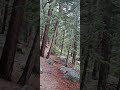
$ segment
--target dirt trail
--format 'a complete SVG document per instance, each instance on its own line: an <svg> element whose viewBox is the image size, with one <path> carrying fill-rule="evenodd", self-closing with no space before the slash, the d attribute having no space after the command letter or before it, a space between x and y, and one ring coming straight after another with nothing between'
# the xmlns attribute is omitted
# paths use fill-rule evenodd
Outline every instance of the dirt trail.
<svg viewBox="0 0 120 90"><path fill-rule="evenodd" d="M62 64L59 63L60 60L55 56L51 55L49 59L44 58L40 57L40 64L43 70L43 74L40 74L40 90L77 90L81 89L78 87L80 87L79 83L75 83L71 81L64 78L63 79L63 74L61 73L59 69ZM48 62L48 60L52 60L57 62L55 63L52 64L54 65L49 65ZM47 53L47 50L46 51ZM46 57L46 54L45 55Z"/></svg>

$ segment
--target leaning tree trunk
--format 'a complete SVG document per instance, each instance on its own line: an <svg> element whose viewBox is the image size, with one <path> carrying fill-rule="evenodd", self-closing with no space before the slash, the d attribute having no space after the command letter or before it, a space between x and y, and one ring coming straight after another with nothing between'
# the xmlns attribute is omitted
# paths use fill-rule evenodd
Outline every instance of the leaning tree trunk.
<svg viewBox="0 0 120 90"><path fill-rule="evenodd" d="M40 40L38 39L40 39L39 35L40 33L39 26L38 26L35 37L33 42L32 49L31 47L30 53L27 60L25 67L25 69L22 74L22 75L19 80L18 83L22 85L23 85L27 82L30 77L35 64L35 60L39 52L39 48L40 44L39 46Z"/></svg>
<svg viewBox="0 0 120 90"><path fill-rule="evenodd" d="M44 54L47 41L48 37L48 33L50 24L50 17L52 14L52 10L50 5L48 12L48 17L47 24L45 26L44 34L41 47L40 52L40 56L44 57Z"/></svg>
<svg viewBox="0 0 120 90"><path fill-rule="evenodd" d="M48 59L50 55L51 51L52 48L55 40L56 33L58 29L58 20L57 20L55 25L55 29L52 40L48 53L46 57Z"/></svg>
<svg viewBox="0 0 120 90"><path fill-rule="evenodd" d="M6 0L5 11L4 12L4 16L3 20L2 29L1 33L4 34L5 30L6 24L7 19L8 11L9 0Z"/></svg>
<svg viewBox="0 0 120 90"><path fill-rule="evenodd" d="M9 26L7 34L5 43L2 54L0 62L0 77L1 77L5 79L10 80L10 79L12 73L14 60L17 44L18 38L20 30L21 25L23 21L24 12L24 8L26 1L27 0L14 0L13 6L12 8L12 12L9 24ZM22 6L20 7L18 9L18 6Z"/></svg>

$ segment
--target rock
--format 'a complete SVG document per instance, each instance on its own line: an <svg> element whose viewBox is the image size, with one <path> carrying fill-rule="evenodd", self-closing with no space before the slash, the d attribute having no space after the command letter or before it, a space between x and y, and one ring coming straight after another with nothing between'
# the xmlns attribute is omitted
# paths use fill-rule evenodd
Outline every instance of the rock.
<svg viewBox="0 0 120 90"><path fill-rule="evenodd" d="M60 70L62 73L66 73L68 68L64 66L62 66L61 65Z"/></svg>
<svg viewBox="0 0 120 90"><path fill-rule="evenodd" d="M79 82L80 80L80 74L79 74L74 70L69 69L67 72L67 73L64 74L64 77L68 79L73 81L74 82Z"/></svg>
<svg viewBox="0 0 120 90"><path fill-rule="evenodd" d="M66 63L67 57L65 56L60 56L60 60L64 63Z"/></svg>
<svg viewBox="0 0 120 90"><path fill-rule="evenodd" d="M75 82L79 82L80 78L80 74L77 73L73 68L69 68L64 66L62 66L61 65L60 70L64 75L64 79L65 78L69 79Z"/></svg>
<svg viewBox="0 0 120 90"><path fill-rule="evenodd" d="M80 65L80 61L76 61L75 64L76 65Z"/></svg>
<svg viewBox="0 0 120 90"><path fill-rule="evenodd" d="M24 87L20 90L35 90L30 86L27 85L23 86Z"/></svg>
<svg viewBox="0 0 120 90"><path fill-rule="evenodd" d="M76 61L74 66L74 70L75 69L80 71L80 61Z"/></svg>

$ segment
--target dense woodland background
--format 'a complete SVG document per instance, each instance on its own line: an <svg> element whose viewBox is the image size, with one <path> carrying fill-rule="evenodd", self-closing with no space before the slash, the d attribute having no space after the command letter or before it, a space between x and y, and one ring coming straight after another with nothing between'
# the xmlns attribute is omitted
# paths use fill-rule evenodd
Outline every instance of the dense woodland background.
<svg viewBox="0 0 120 90"><path fill-rule="evenodd" d="M81 81L80 90L120 90L120 59L119 55L120 51L120 41L119 43L120 37L120 32L119 34L120 28L120 1L118 0L79 0L81 1L80 4L80 15L81 21L80 19L81 27L80 32L81 37L80 41L81 59Z"/></svg>
<svg viewBox="0 0 120 90"><path fill-rule="evenodd" d="M40 31L41 29L40 36L40 42L41 40L40 46L41 44L40 55L44 58L45 48L48 44L50 47L47 57L48 59L50 55L50 54L54 54L58 56L62 56L63 55L67 57L67 58L72 57L72 63L75 64L76 56L79 60L80 52L80 1L78 0L49 0L51 1L45 0L41 0L40 3Z"/></svg>
<svg viewBox="0 0 120 90"><path fill-rule="evenodd" d="M40 45L39 41L40 43L40 20L39 16L40 10L39 12L40 7L39 3L41 2L38 0L0 0L0 56L1 54L0 63L0 81L1 85L0 90L2 90L3 86L7 88L7 89L4 90L13 90L13 87L8 85L4 83L5 84L2 83L4 79L6 82L17 83L19 87L19 85L28 85L33 87L31 88L34 88L34 90L39 90L39 72L40 74L39 65L40 53L39 51ZM37 75L38 81L35 82L38 83L38 86L32 86L33 83L34 81L30 85L31 81L29 81L31 77L31 75ZM33 76L31 80L34 80L34 78Z"/></svg>

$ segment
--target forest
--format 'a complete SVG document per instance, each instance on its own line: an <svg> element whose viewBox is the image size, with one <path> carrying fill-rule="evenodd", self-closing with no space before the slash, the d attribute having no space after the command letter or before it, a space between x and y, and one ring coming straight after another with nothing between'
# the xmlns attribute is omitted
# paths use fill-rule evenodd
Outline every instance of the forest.
<svg viewBox="0 0 120 90"><path fill-rule="evenodd" d="M40 37L39 39L40 31L40 19L39 15L40 5L40 1L38 0L0 0L0 57L0 90L39 90L40 86L40 42Z"/></svg>
<svg viewBox="0 0 120 90"><path fill-rule="evenodd" d="M80 0L40 0L40 90L79 90L80 88Z"/></svg>
<svg viewBox="0 0 120 90"><path fill-rule="evenodd" d="M120 90L120 46L120 2L119 0L80 0L80 39L80 55L81 59L80 60L81 62L80 67L81 73L80 71L81 77L80 86L80 90Z"/></svg>
<svg viewBox="0 0 120 90"><path fill-rule="evenodd" d="M120 90L120 49L120 15L120 0L0 0L0 62L0 90L62 90Z"/></svg>

